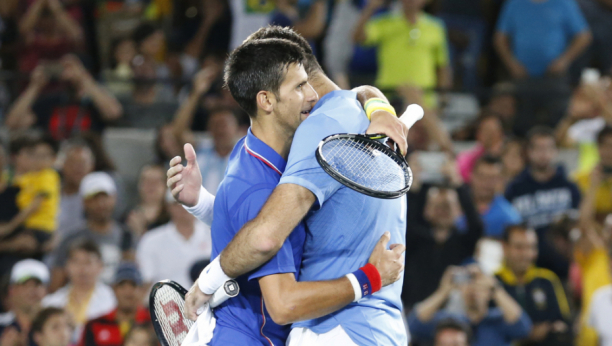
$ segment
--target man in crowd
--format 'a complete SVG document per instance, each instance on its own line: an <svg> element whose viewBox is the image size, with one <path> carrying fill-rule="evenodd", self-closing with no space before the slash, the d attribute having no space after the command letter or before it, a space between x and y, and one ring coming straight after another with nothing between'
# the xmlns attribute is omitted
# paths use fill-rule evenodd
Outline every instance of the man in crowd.
<svg viewBox="0 0 612 346"><path fill-rule="evenodd" d="M379 68L376 83L381 89L395 89L405 84L411 84L426 90L425 105L432 110L437 107L432 88L449 88L452 84L452 76L450 68L447 45L446 31L443 22L423 12L426 0L402 0L402 12L386 14L370 21L371 16L383 5L384 1L369 1L357 24L354 37L356 42L379 47L377 52ZM410 63L406 63L405 57L410 57Z"/></svg>
<svg viewBox="0 0 612 346"><path fill-rule="evenodd" d="M472 178L470 182L470 189L477 209L480 213L484 226L484 235L491 237L500 238L505 228L510 225L521 223L521 217L511 204L498 192L503 180L503 167L502 163L499 159L489 156L484 156L475 163L472 173ZM463 216L457 221L457 226L460 230L465 231L466 225L465 216Z"/></svg>
<svg viewBox="0 0 612 346"><path fill-rule="evenodd" d="M513 341L526 337L531 329L530 319L517 303L499 284L496 279L483 273L475 266L465 268L450 266L445 272L436 291L429 297L417 305L415 307L408 317L408 323L411 334L416 343L420 340L425 342L433 340L437 322L449 318L454 318L469 324L474 330L474 340L473 345L478 346L492 345L507 346L511 345ZM449 306L444 310L444 305L449 300ZM461 292L455 296L454 292ZM490 302L494 304L491 308Z"/></svg>
<svg viewBox="0 0 612 346"><path fill-rule="evenodd" d="M14 103L7 116L5 124L11 130L27 129L35 126L49 132L57 140L69 138L72 134L87 131L101 132L106 123L119 119L123 113L122 108L116 98L102 88L85 69L77 57L70 55L66 55L57 64L49 65L40 64L32 73L30 83L27 88ZM50 79L58 77L65 84L64 88L59 92L46 95L42 93Z"/></svg>
<svg viewBox="0 0 612 346"><path fill-rule="evenodd" d="M605 126L599 133L597 137L597 146L600 159L599 165L591 171L579 173L576 177L577 184L580 188L582 193L586 195L590 188L596 189L595 196L595 208L596 218L602 221L608 214L612 213L612 126ZM593 175L598 175L598 182L593 181Z"/></svg>
<svg viewBox="0 0 612 346"><path fill-rule="evenodd" d="M66 147L62 149L62 153L60 156L64 157L63 165L61 170L62 174L62 179L59 221L56 236L59 240L77 229L85 221L84 214L82 197L79 193L80 186L82 181L85 176L93 171L95 159L93 153L86 143L73 141L68 143Z"/></svg>
<svg viewBox="0 0 612 346"><path fill-rule="evenodd" d="M136 253L136 260L142 272L144 281L149 285L164 279L171 279L188 288L192 283L189 273L191 266L198 260L210 258L212 246L210 228L190 214L168 193L166 197L167 209L170 215L171 222L151 230L143 235L138 245Z"/></svg>
<svg viewBox="0 0 612 346"><path fill-rule="evenodd" d="M73 328L70 317L64 309L55 307L49 307L40 311L40 312L35 319L32 326L33 338L37 346L68 346L72 344L70 339Z"/></svg>
<svg viewBox="0 0 612 346"><path fill-rule="evenodd" d="M150 317L148 309L142 305L144 290L143 282L139 271L135 264L128 262L120 264L115 275L113 283L113 288L117 302L117 308L108 314L99 318L89 321L85 326L79 346L122 346L127 332L135 325L150 323Z"/></svg>
<svg viewBox="0 0 612 346"><path fill-rule="evenodd" d="M558 153L553 130L546 127L534 127L527 135L527 153L528 167L511 182L507 186L505 194L506 199L513 205L530 228L534 228L538 235L539 255L537 265L551 270L563 280L567 278L569 265L568 260L562 257L553 247L545 236L546 231L555 217L571 209L577 209L580 202L580 193L576 185L568 180L564 171L563 166L557 165L555 161Z"/></svg>
<svg viewBox="0 0 612 346"><path fill-rule="evenodd" d="M468 186L464 185L453 161L449 160L443 167L443 173L450 186L434 187L429 188L424 202L423 219L418 217L408 223L408 227L406 239L406 267L404 273L405 280L402 295L405 306L411 307L416 303L424 299L434 292L447 266L452 265L459 265L466 259L473 255L478 239L482 236L483 228L479 215L471 198ZM467 227L467 232L459 232L455 226L459 207L465 215ZM419 208L414 198L408 201L409 208Z"/></svg>
<svg viewBox="0 0 612 346"><path fill-rule="evenodd" d="M558 278L552 271L534 266L538 255L537 236L535 230L517 225L508 227L505 231L503 239L505 264L496 274L506 290L521 306L531 319L533 323L533 328L527 340L529 345L566 345L571 344L572 340L569 323L571 318L569 308L562 284Z"/></svg>
<svg viewBox="0 0 612 346"><path fill-rule="evenodd" d="M8 293L6 301L8 311L0 315L0 343L3 346L22 345L32 344L28 337L30 331L34 320L41 308L41 302L46 294L49 281L49 270L43 263L32 259L26 259L16 263L11 270L9 282Z"/></svg>
<svg viewBox="0 0 612 346"><path fill-rule="evenodd" d="M66 275L64 267L67 261L68 251L73 242L82 239L92 240L99 246L104 266L104 270L101 277L104 282L110 283L118 264L123 260L133 259L133 249L134 245L133 236L125 226L114 220L112 215L116 204L116 187L112 178L106 172L96 172L85 175L80 186L79 193L83 201L86 221L75 231L65 237L53 253L52 281L51 290L57 289L65 283Z"/></svg>
<svg viewBox="0 0 612 346"><path fill-rule="evenodd" d="M69 283L55 292L45 297L42 302L42 306L63 308L70 314L76 328L71 338L71 343L77 343L84 325L87 321L110 313L116 306L115 296L111 288L99 281L101 275L104 268L100 249L92 240L80 239L75 242L67 249L66 272Z"/></svg>
<svg viewBox="0 0 612 346"><path fill-rule="evenodd" d="M448 319L439 321L435 328L434 341L433 346L469 346L472 333L471 329L469 325L455 319L450 318Z"/></svg>

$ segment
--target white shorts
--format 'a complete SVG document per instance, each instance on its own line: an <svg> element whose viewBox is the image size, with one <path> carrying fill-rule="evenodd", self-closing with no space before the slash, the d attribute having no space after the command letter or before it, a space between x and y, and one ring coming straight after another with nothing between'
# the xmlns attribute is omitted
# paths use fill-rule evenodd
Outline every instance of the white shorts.
<svg viewBox="0 0 612 346"><path fill-rule="evenodd" d="M315 345L327 346L331 345L336 346L358 346L348 335L343 328L339 325L328 332L320 334L318 334L306 328L293 328L291 331L286 343L286 346L317 346Z"/></svg>

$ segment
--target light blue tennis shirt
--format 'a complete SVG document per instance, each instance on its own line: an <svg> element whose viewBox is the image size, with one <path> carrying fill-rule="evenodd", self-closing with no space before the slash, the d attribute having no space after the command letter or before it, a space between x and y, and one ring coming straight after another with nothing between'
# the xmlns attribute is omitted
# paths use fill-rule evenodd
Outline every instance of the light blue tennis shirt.
<svg viewBox="0 0 612 346"><path fill-rule="evenodd" d="M300 125L295 135L286 167L279 184L295 184L305 187L315 195L317 200L313 209L306 218L307 229L299 281L311 281L336 279L356 270L366 264L374 247L384 232L389 231L391 235L390 243L405 243L406 219L406 197L388 200L369 197L344 186L325 173L315 158L315 151L320 141L327 136L340 133L365 133L369 122L353 91L334 91L321 98L313 109L310 116ZM401 292L403 280L383 288L378 292L325 317L293 324L293 328L306 327L319 334L327 332L340 324L354 342L360 345L407 345L407 337L402 318Z"/></svg>

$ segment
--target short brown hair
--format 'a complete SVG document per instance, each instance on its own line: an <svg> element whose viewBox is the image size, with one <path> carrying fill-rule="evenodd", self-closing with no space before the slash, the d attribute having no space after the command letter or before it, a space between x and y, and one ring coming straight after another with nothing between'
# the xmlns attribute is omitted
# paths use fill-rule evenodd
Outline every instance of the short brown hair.
<svg viewBox="0 0 612 346"><path fill-rule="evenodd" d="M98 259L102 260L101 252L98 245L94 241L87 239L78 239L71 243L69 247L68 255L69 260L73 256L76 251L82 251L86 252L90 254L94 254Z"/></svg>
<svg viewBox="0 0 612 346"><path fill-rule="evenodd" d="M31 328L33 333L41 333L47 321L52 317L56 315L65 314L65 310L61 308L53 307L48 307L43 309L37 314L32 323L32 327Z"/></svg>

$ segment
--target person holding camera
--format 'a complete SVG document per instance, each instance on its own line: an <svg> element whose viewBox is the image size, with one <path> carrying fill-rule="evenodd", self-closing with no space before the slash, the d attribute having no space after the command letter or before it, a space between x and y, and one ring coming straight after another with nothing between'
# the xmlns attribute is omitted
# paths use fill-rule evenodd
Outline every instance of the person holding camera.
<svg viewBox="0 0 612 346"><path fill-rule="evenodd" d="M433 341L434 335L438 322L452 318L469 324L474 332L472 345L477 346L483 345L509 346L514 341L528 336L531 329L531 320L516 301L508 294L494 277L484 274L476 264L465 267L449 266L444 273L437 290L430 296L415 307L408 317L408 325L414 344L419 345Z"/></svg>
<svg viewBox="0 0 612 346"><path fill-rule="evenodd" d="M533 321L533 328L528 338L521 343L521 345L545 346L550 345L573 345L573 339L570 326L571 315L568 302L562 284L556 274L549 270L534 266L538 255L538 239L535 230L519 225L507 227L504 233L503 239L505 264L496 274L505 289L521 306Z"/></svg>
<svg viewBox="0 0 612 346"><path fill-rule="evenodd" d="M21 130L35 127L40 128L48 132L57 140L67 139L74 134L87 131L102 132L105 123L116 120L122 116L123 112L121 104L98 83L94 79L84 67L79 59L73 55L65 55L56 63L41 63L32 72L29 85L14 103L7 116L5 124L12 131ZM47 94L43 93L50 80L59 80L61 90Z"/></svg>

